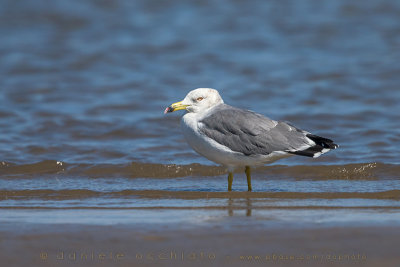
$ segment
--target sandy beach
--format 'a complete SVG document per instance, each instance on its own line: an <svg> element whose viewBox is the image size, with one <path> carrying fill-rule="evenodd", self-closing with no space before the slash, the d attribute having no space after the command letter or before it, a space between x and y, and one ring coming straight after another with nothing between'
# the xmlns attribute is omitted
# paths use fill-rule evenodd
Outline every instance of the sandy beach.
<svg viewBox="0 0 400 267"><path fill-rule="evenodd" d="M400 227L359 227L355 226L339 227L320 227L298 226L292 223L265 228L254 226L239 225L203 227L201 228L191 227L180 230L180 225L146 226L128 226L124 225L102 226L72 225L32 225L23 224L9 225L1 230L0 255L2 266L398 266L399 262L398 248L400 244Z"/></svg>
<svg viewBox="0 0 400 267"><path fill-rule="evenodd" d="M400 224L399 190L390 187L398 188L398 179L342 180L321 179L317 180L284 178L279 176L266 181L262 173L255 173L254 184L260 188L265 187L267 191L250 192L242 191L224 192L224 175L219 176L129 179L105 178L89 179L68 177L68 173L56 180L50 176L42 180L35 180L3 176L10 188L1 191L0 244L0 257L4 266L211 266L399 266ZM199 183L203 186L215 185L220 191L192 191L184 188L195 188ZM158 187L158 190L142 190L134 189L136 185L143 188ZM245 182L238 179L237 183L240 188L246 187ZM21 184L28 180L30 189L24 189ZM38 189L33 189L31 184L36 184ZM114 184L119 190L109 188Z"/></svg>

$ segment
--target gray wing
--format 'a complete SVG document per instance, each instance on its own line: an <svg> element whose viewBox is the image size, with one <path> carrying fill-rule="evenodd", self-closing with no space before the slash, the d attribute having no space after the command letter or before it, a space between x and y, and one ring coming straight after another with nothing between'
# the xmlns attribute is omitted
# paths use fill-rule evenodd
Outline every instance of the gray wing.
<svg viewBox="0 0 400 267"><path fill-rule="evenodd" d="M200 131L210 138L234 151L243 153L245 155L250 155L261 154L266 155L276 151L292 152L309 147L314 143L306 136L308 133L284 122L280 122L272 120L260 114L254 112L233 107L225 104L221 104L212 109L200 122Z"/></svg>

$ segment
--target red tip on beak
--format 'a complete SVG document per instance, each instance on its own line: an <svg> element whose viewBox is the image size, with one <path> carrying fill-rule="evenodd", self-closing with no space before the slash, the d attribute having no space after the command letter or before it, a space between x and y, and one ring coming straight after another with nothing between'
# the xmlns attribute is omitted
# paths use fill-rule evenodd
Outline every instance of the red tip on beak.
<svg viewBox="0 0 400 267"><path fill-rule="evenodd" d="M173 108L169 106L170 107L168 107L164 110L164 114L169 113L174 111L174 108Z"/></svg>

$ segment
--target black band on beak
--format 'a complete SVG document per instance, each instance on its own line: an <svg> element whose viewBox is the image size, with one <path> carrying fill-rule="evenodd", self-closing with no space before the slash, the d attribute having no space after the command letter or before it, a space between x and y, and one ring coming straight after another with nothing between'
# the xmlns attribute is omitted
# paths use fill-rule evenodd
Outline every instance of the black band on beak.
<svg viewBox="0 0 400 267"><path fill-rule="evenodd" d="M175 109L170 106L166 108L164 112L164 114L173 112L174 110Z"/></svg>

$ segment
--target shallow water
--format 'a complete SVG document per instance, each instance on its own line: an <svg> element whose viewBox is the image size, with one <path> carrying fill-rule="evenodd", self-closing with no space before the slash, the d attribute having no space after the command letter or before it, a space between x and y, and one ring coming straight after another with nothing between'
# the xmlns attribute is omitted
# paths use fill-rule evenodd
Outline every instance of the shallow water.
<svg viewBox="0 0 400 267"><path fill-rule="evenodd" d="M350 216L348 220L363 220L366 210L371 220L384 217L389 221L398 220L400 180L399 176L400 108L400 2L386 0L348 1L253 1L164 1L160 2L138 1L17 1L5 0L0 11L0 110L0 208L3 212L21 214L21 210L101 208L106 209L143 209L166 208L178 218L184 218L186 210L177 211L173 208L194 209L226 215L225 209L242 209L247 213L251 201L252 215L286 207L307 221L323 207L335 208L326 212L360 214L359 218ZM317 159L292 157L255 170L253 182L254 195L238 192L227 196L225 170L194 153L183 139L179 129L179 113L161 114L166 106L183 98L188 91L198 87L212 87L218 89L226 103L253 110L279 120L286 120L301 128L335 140L341 147ZM247 187L242 173L236 173L233 190L245 191Z"/></svg>

